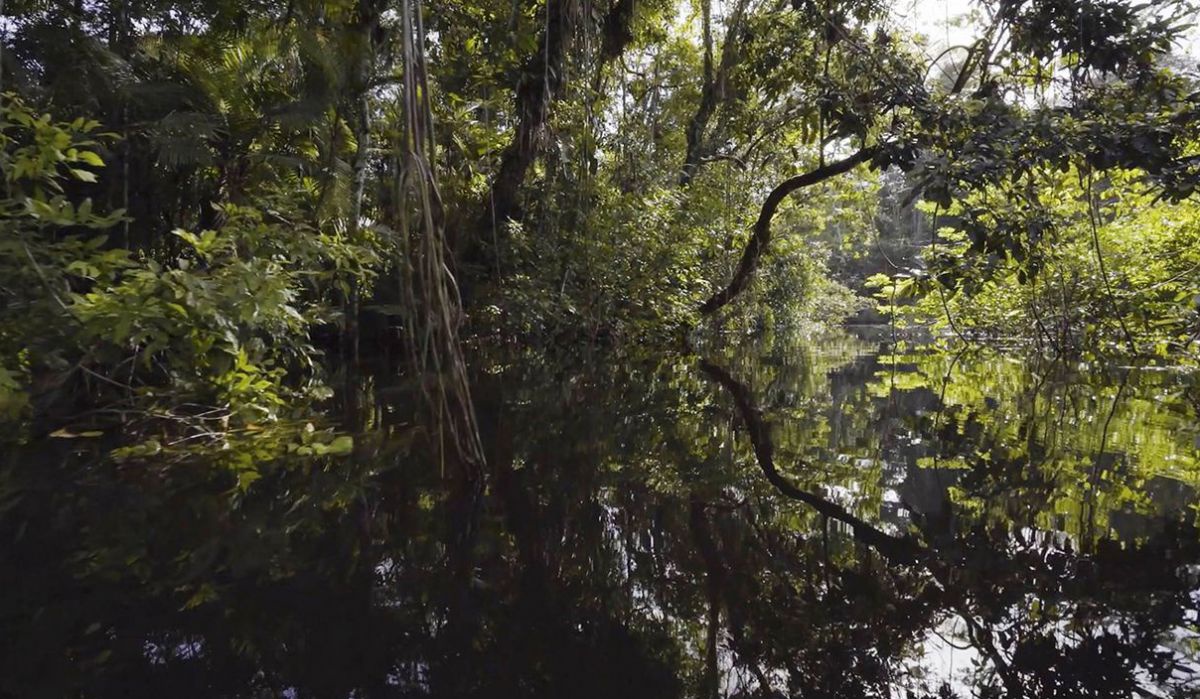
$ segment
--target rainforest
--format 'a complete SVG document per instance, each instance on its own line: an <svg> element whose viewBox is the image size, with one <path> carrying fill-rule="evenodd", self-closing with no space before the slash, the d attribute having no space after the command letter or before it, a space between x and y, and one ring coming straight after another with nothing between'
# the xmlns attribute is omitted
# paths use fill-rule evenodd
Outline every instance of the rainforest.
<svg viewBox="0 0 1200 699"><path fill-rule="evenodd" d="M55 697L431 697L1033 699L1200 697L1200 17L1187 0L0 0L0 699Z"/></svg>

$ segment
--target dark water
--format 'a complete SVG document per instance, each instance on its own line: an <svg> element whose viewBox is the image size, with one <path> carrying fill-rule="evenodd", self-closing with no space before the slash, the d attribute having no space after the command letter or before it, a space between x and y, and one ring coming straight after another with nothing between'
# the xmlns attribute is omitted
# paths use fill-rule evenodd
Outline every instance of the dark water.
<svg viewBox="0 0 1200 699"><path fill-rule="evenodd" d="M28 446L0 465L0 696L630 697L1200 696L1199 384L1190 373L1165 369L1067 365L996 350L951 355L842 333L817 340L768 339L735 347L706 345L693 356L624 357L600 350L568 362L510 352L481 363L474 389L489 467L483 492L460 483L453 465L428 456L432 436L411 418L412 394L387 368L363 369L350 412L360 424L353 456L253 462L256 480L239 482L227 459L104 461L79 439Z"/></svg>

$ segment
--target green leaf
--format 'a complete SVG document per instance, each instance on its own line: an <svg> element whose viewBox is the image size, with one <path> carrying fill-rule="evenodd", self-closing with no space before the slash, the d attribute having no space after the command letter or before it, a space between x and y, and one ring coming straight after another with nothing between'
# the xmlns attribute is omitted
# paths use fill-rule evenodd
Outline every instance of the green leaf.
<svg viewBox="0 0 1200 699"><path fill-rule="evenodd" d="M77 159L84 162L89 165L96 167L104 167L104 163L100 156L93 152L89 151L82 151L78 153Z"/></svg>
<svg viewBox="0 0 1200 699"><path fill-rule="evenodd" d="M84 182L93 183L97 182L97 179L94 173L86 170L75 168L69 168L69 172L77 179Z"/></svg>
<svg viewBox="0 0 1200 699"><path fill-rule="evenodd" d="M238 489L244 492L256 481L261 478L261 474L254 470L246 470L238 473L237 484Z"/></svg>
<svg viewBox="0 0 1200 699"><path fill-rule="evenodd" d="M50 433L49 437L64 439L87 438L94 438L103 436L103 432L94 430L79 432L72 432L65 427Z"/></svg>
<svg viewBox="0 0 1200 699"><path fill-rule="evenodd" d="M341 435L328 444L327 453L337 455L346 455L352 452L354 445L353 437L346 435Z"/></svg>

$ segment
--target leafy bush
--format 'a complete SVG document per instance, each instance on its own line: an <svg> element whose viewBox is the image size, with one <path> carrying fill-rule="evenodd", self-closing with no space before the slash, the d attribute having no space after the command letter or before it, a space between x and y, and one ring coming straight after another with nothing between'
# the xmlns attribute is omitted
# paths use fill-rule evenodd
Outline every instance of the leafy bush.
<svg viewBox="0 0 1200 699"><path fill-rule="evenodd" d="M346 295L352 284L369 285L382 261L376 245L350 242L344 234L319 231L246 206L220 205L220 228L199 233L175 230L176 251L137 254L111 245L103 231L126 221L121 211L97 214L90 199L76 196L95 180L91 168L103 167L102 146L109 136L97 135L98 124L89 121L55 122L12 95L6 95L0 112L5 196L0 203L0 273L4 302L0 314L0 418L66 434L75 415L102 429L113 425L113 415L127 430L131 419L141 420L139 429L179 439L202 436L201 443L222 444L236 430L303 416L305 404L330 396L310 333L314 326L338 320L333 301Z"/></svg>
<svg viewBox="0 0 1200 699"><path fill-rule="evenodd" d="M1184 360L1194 357L1200 322L1196 301L1200 294L1200 205L1193 199L1167 204L1146 190L1143 172L1117 171L1089 188L1074 171L1043 174L1043 211L1004 212L986 191L950 208L943 220L938 249L926 253L927 269L873 280L884 310L896 312L902 322L931 323L948 330L951 319L960 332L1023 339L1038 344L1049 353L1076 356L1094 354L1150 354ZM1023 221L1022 254L989 249L973 232L973 224L984 217ZM890 306L893 292L897 295L896 309Z"/></svg>

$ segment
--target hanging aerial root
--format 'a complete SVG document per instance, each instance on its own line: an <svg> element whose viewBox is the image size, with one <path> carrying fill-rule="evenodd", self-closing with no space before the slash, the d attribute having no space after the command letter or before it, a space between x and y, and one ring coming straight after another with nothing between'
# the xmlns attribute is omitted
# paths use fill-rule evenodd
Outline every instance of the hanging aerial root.
<svg viewBox="0 0 1200 699"><path fill-rule="evenodd" d="M400 173L397 179L398 223L402 300L406 342L412 367L419 375L433 380L420 382L427 409L439 436L438 445L445 459L447 441L465 476L474 481L481 474L485 459L459 336L462 313L458 285L448 265L444 210L431 164L435 161L435 144L424 51L424 30L419 0L402 0L403 111L404 115L403 141L396 156Z"/></svg>

